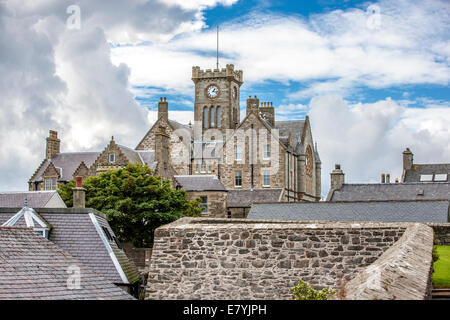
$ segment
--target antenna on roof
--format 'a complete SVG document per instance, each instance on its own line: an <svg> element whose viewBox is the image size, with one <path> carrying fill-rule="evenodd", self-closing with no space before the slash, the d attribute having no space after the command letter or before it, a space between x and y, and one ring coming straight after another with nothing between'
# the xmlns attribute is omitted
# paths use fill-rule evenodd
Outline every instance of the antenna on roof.
<svg viewBox="0 0 450 320"><path fill-rule="evenodd" d="M216 65L216 69L219 69L219 26L217 26L217 43L216 58L217 60Z"/></svg>

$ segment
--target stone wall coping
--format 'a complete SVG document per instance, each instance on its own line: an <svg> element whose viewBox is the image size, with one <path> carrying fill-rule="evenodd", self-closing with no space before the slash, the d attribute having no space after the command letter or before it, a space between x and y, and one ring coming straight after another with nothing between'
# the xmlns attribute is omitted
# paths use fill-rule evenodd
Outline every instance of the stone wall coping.
<svg viewBox="0 0 450 320"><path fill-rule="evenodd" d="M414 223L404 222L393 223L393 222L386 223L382 222L348 222L318 221L278 220L262 220L240 219L233 219L203 218L199 218L185 217L177 220L176 221L157 228L157 230L177 229L194 230L203 229L201 230L214 229L218 230L225 229L240 229L244 228L259 229L373 229L400 228L405 229L409 226L414 225Z"/></svg>
<svg viewBox="0 0 450 320"><path fill-rule="evenodd" d="M347 295L346 299L351 300L355 299L360 300L422 300L431 298L432 285L431 281L432 267L433 231L431 227L421 223L415 223L407 228L401 238L391 247L382 254L377 260L355 276L352 280L347 283L346 288Z"/></svg>

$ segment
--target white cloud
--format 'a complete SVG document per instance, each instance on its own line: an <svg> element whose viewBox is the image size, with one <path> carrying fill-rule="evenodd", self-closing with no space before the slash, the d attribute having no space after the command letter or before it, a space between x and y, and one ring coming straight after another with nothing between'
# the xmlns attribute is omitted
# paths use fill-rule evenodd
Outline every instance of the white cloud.
<svg viewBox="0 0 450 320"><path fill-rule="evenodd" d="M247 84L260 83L267 79L285 82L289 80L309 83L308 87L290 95L291 99L306 98L321 94L335 93L347 96L356 87L367 86L374 88L383 88L395 85L432 83L446 86L450 78L448 32L450 9L448 2L440 1L421 2L403 1L382 1L377 4L381 11L380 27L368 29L367 22L370 17L365 8L333 11L328 13L313 15L307 20L293 16L287 16L264 13L254 13L221 26L220 43L221 65L232 63L244 70L244 79ZM215 64L216 34L214 30L184 34L169 42L135 47L121 47L113 49L113 61L117 63L124 62L131 67L131 82L156 86L178 88L185 94L190 88L190 67L197 64L205 68L213 68Z"/></svg>
<svg viewBox="0 0 450 320"><path fill-rule="evenodd" d="M379 182L381 173L390 173L393 181L396 177L401 178L402 162L402 152L407 146L414 152L415 163L446 163L450 157L450 132L448 125L450 118L450 109L446 107L418 108L408 108L399 104L389 98L373 103L349 105L340 95L328 95L314 98L310 101L310 119L312 126L313 136L318 145L322 163L322 175L323 195L329 190L329 174L334 168L334 163L340 163L345 175L346 181L363 183L372 182Z"/></svg>
<svg viewBox="0 0 450 320"><path fill-rule="evenodd" d="M110 1L106 2L78 1L81 11L81 30L69 30L66 25L68 2L55 0L26 2L13 0L0 3L0 71L0 97L0 142L2 149L0 160L2 164L0 189L19 190L27 189L27 182L45 156L45 139L49 129L58 130L62 144L62 151L77 151L102 150L113 134L119 143L134 146L150 127L148 111L135 102L129 81L130 68L123 64L111 64L109 40L120 41L160 40L170 38L178 32L200 29L204 24L200 9L190 10L156 1Z"/></svg>

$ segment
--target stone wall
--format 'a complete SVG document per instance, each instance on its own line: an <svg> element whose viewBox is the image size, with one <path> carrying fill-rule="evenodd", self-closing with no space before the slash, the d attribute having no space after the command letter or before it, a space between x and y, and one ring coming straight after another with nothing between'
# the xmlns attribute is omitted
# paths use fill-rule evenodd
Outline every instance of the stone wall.
<svg viewBox="0 0 450 320"><path fill-rule="evenodd" d="M143 271L146 267L148 267L151 256L152 249L150 248L135 248L131 242L126 242L128 243L122 243L122 244L124 251L129 259L133 261L134 265L135 264L139 271Z"/></svg>
<svg viewBox="0 0 450 320"><path fill-rule="evenodd" d="M208 208L207 212L205 216L220 218L226 218L227 214L226 203L227 195L227 191L189 191L187 192L189 200L193 200L201 197L202 196L207 196L207 202Z"/></svg>
<svg viewBox="0 0 450 320"><path fill-rule="evenodd" d="M401 237L408 224L368 223L335 223L287 221L232 219L182 218L175 222L156 229L146 294L147 299L292 299L289 288L295 285L299 278L320 288L326 286L334 287L344 277L349 280L365 267L372 263Z"/></svg>
<svg viewBox="0 0 450 320"><path fill-rule="evenodd" d="M381 256L378 260L358 274L346 285L347 299L368 300L423 300L431 298L432 282L431 283L432 265L433 235L432 227L417 223L408 227L399 241L386 251Z"/></svg>
<svg viewBox="0 0 450 320"><path fill-rule="evenodd" d="M434 240L435 244L440 245L450 245L450 223L428 223L427 225L433 228L434 234Z"/></svg>

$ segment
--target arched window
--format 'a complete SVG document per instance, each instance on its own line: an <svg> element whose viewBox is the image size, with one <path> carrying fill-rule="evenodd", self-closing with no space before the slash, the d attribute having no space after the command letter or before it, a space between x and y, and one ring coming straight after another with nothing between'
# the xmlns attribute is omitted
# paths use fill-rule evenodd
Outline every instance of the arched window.
<svg viewBox="0 0 450 320"><path fill-rule="evenodd" d="M213 128L215 127L215 109L212 105L210 108L210 127Z"/></svg>
<svg viewBox="0 0 450 320"><path fill-rule="evenodd" d="M217 122L216 120L216 125L219 129L221 126L221 107L219 106L217 106L216 110Z"/></svg>
<svg viewBox="0 0 450 320"><path fill-rule="evenodd" d="M208 128L208 108L206 107L204 107L203 112L203 126L204 128Z"/></svg>

